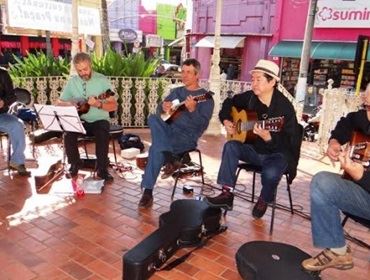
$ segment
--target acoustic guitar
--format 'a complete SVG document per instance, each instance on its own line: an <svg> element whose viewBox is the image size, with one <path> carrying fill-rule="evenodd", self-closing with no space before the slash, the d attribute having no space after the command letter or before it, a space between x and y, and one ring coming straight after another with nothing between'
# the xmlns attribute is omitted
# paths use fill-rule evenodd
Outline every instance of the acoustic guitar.
<svg viewBox="0 0 370 280"><path fill-rule="evenodd" d="M161 116L162 120L168 123L170 123L180 115L182 111L183 111L186 109L185 104L185 100L177 104L174 104L171 109L168 113L162 113ZM203 102L207 100L212 98L212 93L210 92L206 92L205 94L194 96L194 100L198 103Z"/></svg>
<svg viewBox="0 0 370 280"><path fill-rule="evenodd" d="M277 117L264 120L258 120L256 113L252 111L242 110L238 111L238 109L233 106L231 112L232 119L235 126L235 134L227 134L227 140L235 140L244 143L247 141L251 141L257 137L253 132L253 128L256 123L261 124L262 128L268 130L272 132L278 132L282 129L284 122L284 117Z"/></svg>
<svg viewBox="0 0 370 280"><path fill-rule="evenodd" d="M89 111L90 107L90 106L87 101L88 100L82 100L77 102L77 110L79 115L85 114ZM104 100L110 97L115 95L115 93L109 89L107 90L96 97L99 100Z"/></svg>
<svg viewBox="0 0 370 280"><path fill-rule="evenodd" d="M367 169L370 167L370 136L368 136L358 131L355 131L352 135L349 145L349 157L354 161L360 163ZM348 173L344 172L343 174L343 178L348 179L352 179L351 177Z"/></svg>

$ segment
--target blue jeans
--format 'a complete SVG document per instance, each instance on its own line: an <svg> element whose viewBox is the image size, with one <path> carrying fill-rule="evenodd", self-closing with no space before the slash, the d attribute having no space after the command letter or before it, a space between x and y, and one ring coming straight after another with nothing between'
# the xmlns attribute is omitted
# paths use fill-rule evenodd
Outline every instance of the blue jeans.
<svg viewBox="0 0 370 280"><path fill-rule="evenodd" d="M225 143L223 150L221 165L218 174L217 183L221 185L225 185L230 187L234 187L236 183L236 173L239 161L240 160L262 167L261 180L262 187L260 197L266 202L271 202L275 191L287 167L287 162L283 154L281 153L261 154L257 153L252 145L246 144L236 141L229 141Z"/></svg>
<svg viewBox="0 0 370 280"><path fill-rule="evenodd" d="M161 169L165 161L164 152L169 152L175 154L179 154L194 148L196 147L196 144L191 137L187 137L186 134L182 134L178 131L175 131L172 126L163 121L158 115L150 115L148 119L148 124L150 128L152 140L152 144L149 149L148 160L142 180L141 187L147 189L153 189Z"/></svg>
<svg viewBox="0 0 370 280"><path fill-rule="evenodd" d="M370 220L370 194L358 185L351 181L342 179L341 175L325 171L317 173L312 179L311 184L311 216L312 234L314 246L322 248L337 248L345 246L345 241L340 213L342 211Z"/></svg>
<svg viewBox="0 0 370 280"><path fill-rule="evenodd" d="M16 164L24 164L25 160L25 154L24 156L25 146L25 133L23 121L13 115L6 113L2 113L0 116L0 131L7 133L10 139L12 148L12 153L10 159L10 161Z"/></svg>

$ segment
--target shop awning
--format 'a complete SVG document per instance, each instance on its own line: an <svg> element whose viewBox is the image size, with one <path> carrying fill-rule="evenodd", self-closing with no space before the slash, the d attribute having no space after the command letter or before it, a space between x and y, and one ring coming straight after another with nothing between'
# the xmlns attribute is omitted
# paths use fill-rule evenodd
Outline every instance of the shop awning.
<svg viewBox="0 0 370 280"><path fill-rule="evenodd" d="M232 49L245 46L244 45L244 41L245 37L235 36L221 36L220 39L220 48L227 48ZM196 47L213 48L214 46L214 36L206 36L196 43L195 46Z"/></svg>
<svg viewBox="0 0 370 280"><path fill-rule="evenodd" d="M311 47L311 53L310 57L313 59L324 59L343 60L354 61L355 57L356 49L356 43L336 42L312 42ZM302 47L303 43L298 41L282 41L272 47L269 53L270 56L286 57L297 58L301 58ZM367 61L370 61L370 50L367 57Z"/></svg>

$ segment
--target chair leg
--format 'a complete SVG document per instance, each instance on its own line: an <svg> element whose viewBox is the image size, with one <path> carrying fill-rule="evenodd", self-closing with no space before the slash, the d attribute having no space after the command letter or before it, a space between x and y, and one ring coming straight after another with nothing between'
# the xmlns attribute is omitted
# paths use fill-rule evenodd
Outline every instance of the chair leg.
<svg viewBox="0 0 370 280"><path fill-rule="evenodd" d="M252 203L254 203L255 191L255 185L256 173L254 170L253 174L252 187Z"/></svg>
<svg viewBox="0 0 370 280"><path fill-rule="evenodd" d="M271 236L273 232L274 220L276 205L277 187L274 192L274 195L272 205L272 212L271 216L270 229L269 233Z"/></svg>
<svg viewBox="0 0 370 280"><path fill-rule="evenodd" d="M175 181L173 188L173 189L171 197L171 202L173 200L174 196L178 181L179 177L180 176L176 176Z"/></svg>
<svg viewBox="0 0 370 280"><path fill-rule="evenodd" d="M290 210L291 214L294 214L293 204L292 202L292 198L290 186L288 179L288 175L286 175L287 186L288 196L289 196Z"/></svg>
<svg viewBox="0 0 370 280"><path fill-rule="evenodd" d="M117 166L118 162L117 164L117 157L116 153L115 140L114 138L111 138L113 149L114 158L116 166Z"/></svg>
<svg viewBox="0 0 370 280"><path fill-rule="evenodd" d="M202 156L200 151L199 150L195 150L198 152L199 160L199 162L201 170L201 174L202 184L203 185L205 184L204 175L204 170L202 162Z"/></svg>
<svg viewBox="0 0 370 280"><path fill-rule="evenodd" d="M345 217L342 222L341 225L342 223L342 227L345 225L349 217L350 216L345 216Z"/></svg>

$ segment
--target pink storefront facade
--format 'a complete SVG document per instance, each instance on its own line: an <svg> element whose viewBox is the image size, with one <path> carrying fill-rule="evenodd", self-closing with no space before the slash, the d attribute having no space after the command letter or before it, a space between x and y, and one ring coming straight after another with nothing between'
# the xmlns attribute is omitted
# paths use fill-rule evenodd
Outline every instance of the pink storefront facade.
<svg viewBox="0 0 370 280"><path fill-rule="evenodd" d="M238 75L234 79L245 80L250 80L249 72L255 64L258 59L263 58L273 60L282 66L282 78L293 91L298 75L301 51L309 5L309 0L224 0L222 12L221 39L239 37L243 38L243 42L236 47L230 46L226 49L221 49L221 68L230 63L238 63ZM308 82L318 87L324 87L328 78L335 78L335 86L351 87L353 82L353 63L357 40L359 35L365 35L370 36L370 1L366 0L342 1L318 0L317 15L313 32L311 56L309 77ZM200 41L207 36L214 36L215 10L216 1L195 0L193 6L193 28L191 33L188 37L191 55L197 58L201 61L203 69L203 78L208 78L212 51L212 47L203 47ZM339 12L347 9L347 13ZM350 2L353 7L347 7Z"/></svg>

